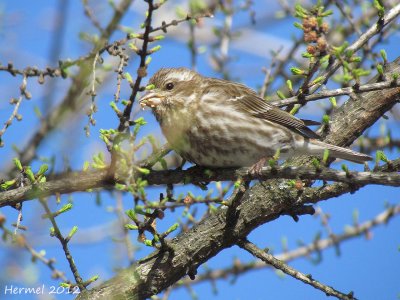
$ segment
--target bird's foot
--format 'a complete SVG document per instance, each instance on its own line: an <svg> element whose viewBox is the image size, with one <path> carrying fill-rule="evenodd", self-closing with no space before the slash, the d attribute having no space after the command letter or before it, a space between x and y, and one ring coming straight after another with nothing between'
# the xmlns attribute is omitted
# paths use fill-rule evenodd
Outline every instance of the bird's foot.
<svg viewBox="0 0 400 300"><path fill-rule="evenodd" d="M262 175L262 169L265 165L266 161L267 163L267 159L268 158L264 157L257 162L249 168L249 171L248 171L250 175L256 177L260 178Z"/></svg>
<svg viewBox="0 0 400 300"><path fill-rule="evenodd" d="M212 172L210 169L202 166L196 165L195 165L185 170L189 172L190 172L194 175L196 174L200 176ZM205 181L206 182L190 182L194 185L199 187L203 190L208 190L208 189L207 185L210 183Z"/></svg>

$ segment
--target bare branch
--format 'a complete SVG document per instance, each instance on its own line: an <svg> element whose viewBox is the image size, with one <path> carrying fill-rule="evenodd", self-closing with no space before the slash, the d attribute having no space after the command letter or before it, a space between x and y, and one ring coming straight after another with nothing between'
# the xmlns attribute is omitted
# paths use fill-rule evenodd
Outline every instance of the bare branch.
<svg viewBox="0 0 400 300"><path fill-rule="evenodd" d="M264 167L261 172L260 176L251 175L248 168L232 169L234 168L211 170L207 170L200 168L193 168L186 170L175 170L153 171L145 177L149 185L174 184L186 182L190 178L192 183L196 183L216 181L232 181L240 178L244 180L260 179L267 180L275 178L296 179L302 180L303 179L335 181L347 183L353 186L362 186L372 184L376 184L390 186L400 186L400 174L392 171L400 170L400 158L389 163L386 167L393 172L347 172L326 168L316 169L315 167L303 166L297 167L293 166L283 167L278 166L274 167ZM49 181L45 183L29 186L21 187L13 190L5 191L0 193L0 207L8 205L14 205L19 202L41 197L58 194L62 194L102 187L111 187L109 183L113 183L106 170L101 171L87 172L79 172L65 175L62 178Z"/></svg>
<svg viewBox="0 0 400 300"><path fill-rule="evenodd" d="M252 243L246 240L243 240L238 243L239 246L260 259L264 262L275 267L276 268L289 275L324 292L327 296L333 296L339 299L350 300L355 299L352 292L346 295L312 278L310 274L306 275L300 272L289 266L282 261L276 258L272 255L260 249Z"/></svg>
<svg viewBox="0 0 400 300"><path fill-rule="evenodd" d="M351 239L362 236L369 232L376 227L387 224L392 219L399 216L400 212L400 207L399 205L391 207L380 213L370 220L355 226L348 226L344 232L339 234L334 234L325 239L318 239L308 244L280 254L274 255L276 259L286 262L289 262L302 257L307 257L314 253L319 252ZM237 263L229 268L209 271L199 274L193 281L188 278L183 280L182 284L178 284L174 287L176 288L186 284L195 284L209 280L224 279L231 275L236 276L253 270L264 269L271 266L259 261L254 261L247 263Z"/></svg>
<svg viewBox="0 0 400 300"><path fill-rule="evenodd" d="M281 100L273 101L269 102L272 104L280 107L285 106L292 104L302 103L306 102L315 101L320 99L339 96L346 95L356 94L360 94L373 91L376 91L400 87L400 80L398 79L396 80L386 81L367 84L362 85L358 87L348 87L340 88L332 90L324 90L320 92L304 96L300 99L296 96Z"/></svg>

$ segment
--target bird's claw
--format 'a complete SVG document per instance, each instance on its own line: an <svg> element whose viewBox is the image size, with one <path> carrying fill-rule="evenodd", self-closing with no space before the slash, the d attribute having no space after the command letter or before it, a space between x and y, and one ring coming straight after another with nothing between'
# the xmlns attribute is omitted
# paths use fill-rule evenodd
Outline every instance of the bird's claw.
<svg viewBox="0 0 400 300"><path fill-rule="evenodd" d="M267 159L268 158L264 157L260 159L260 160L250 167L248 172L251 176L259 178L262 176L262 169L265 165L266 161L267 163Z"/></svg>

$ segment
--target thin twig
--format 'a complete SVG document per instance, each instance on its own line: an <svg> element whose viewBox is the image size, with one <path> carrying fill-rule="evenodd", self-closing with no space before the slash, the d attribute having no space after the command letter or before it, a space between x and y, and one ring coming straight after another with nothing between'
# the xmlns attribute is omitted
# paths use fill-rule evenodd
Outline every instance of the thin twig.
<svg viewBox="0 0 400 300"><path fill-rule="evenodd" d="M400 87L400 80L398 79L396 80L386 81L367 84L361 85L358 87L350 87L340 88L332 90L324 90L320 92L304 96L300 99L296 96L285 99L274 101L268 102L273 105L281 107L286 106L292 104L314 101L321 99L332 97L342 96L343 95L360 94L368 92L388 89L398 87Z"/></svg>
<svg viewBox="0 0 400 300"><path fill-rule="evenodd" d="M317 289L323 291L326 295L333 296L339 299L350 300L355 299L352 292L347 295L312 278L310 274L306 275L284 263L283 261L279 260L272 255L263 250L259 249L256 245L246 240L238 242L238 245L253 255L257 257L266 263L273 266L277 269L292 277L312 286Z"/></svg>
<svg viewBox="0 0 400 300"><path fill-rule="evenodd" d="M381 32L383 28L396 19L400 14L400 4L395 5L382 19L382 23L375 23L365 32L352 44L345 50L348 52L352 52L354 53L361 49L365 44L367 44L370 39ZM321 78L321 82L325 82L329 78L342 66L342 62L340 59L336 59L326 70L320 72L317 77ZM320 86L316 85L310 89L310 93L315 92Z"/></svg>
<svg viewBox="0 0 400 300"><path fill-rule="evenodd" d="M59 240L61 244L67 260L74 277L77 285L81 291L85 290L86 288L81 276L80 275L77 268L68 246L68 242L63 236L60 230L50 209L47 203L47 200L43 198L39 198L39 200L43 207L53 227L55 237Z"/></svg>

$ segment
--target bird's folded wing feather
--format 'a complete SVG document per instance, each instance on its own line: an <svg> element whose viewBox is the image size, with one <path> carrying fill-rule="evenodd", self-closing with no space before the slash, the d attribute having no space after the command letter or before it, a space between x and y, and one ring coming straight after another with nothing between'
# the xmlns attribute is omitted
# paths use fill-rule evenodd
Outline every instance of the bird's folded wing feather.
<svg viewBox="0 0 400 300"><path fill-rule="evenodd" d="M229 81L214 78L210 78L207 80L207 92L211 92L222 93L229 97L228 101L237 109L242 112L249 114L251 116L267 120L267 121L274 122L290 129L298 133L307 138L320 139L320 136L307 127L305 122L303 120L299 119L287 112L280 109L279 108L268 103L257 95L255 91L242 84L229 82ZM312 125L318 124L319 123L306 120L307 124Z"/></svg>
<svg viewBox="0 0 400 300"><path fill-rule="evenodd" d="M239 109L253 116L267 120L281 125L289 128L299 133L305 137L319 139L320 136L307 127L304 121L295 117L289 113L280 109L279 108L268 103L264 100L254 93L243 93L237 96L234 105Z"/></svg>

